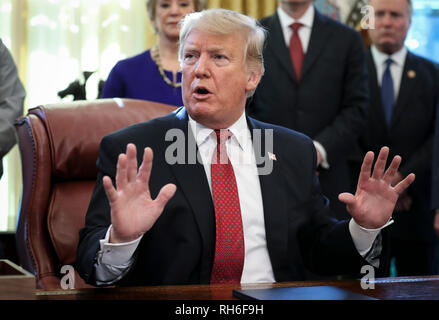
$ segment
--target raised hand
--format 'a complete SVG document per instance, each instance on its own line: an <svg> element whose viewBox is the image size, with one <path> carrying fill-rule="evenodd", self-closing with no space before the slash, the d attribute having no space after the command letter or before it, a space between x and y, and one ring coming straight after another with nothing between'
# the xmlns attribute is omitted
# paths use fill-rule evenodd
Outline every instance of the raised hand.
<svg viewBox="0 0 439 320"><path fill-rule="evenodd" d="M149 187L149 181L152 165L153 153L150 148L145 148L142 163L138 170L136 146L132 144L128 144L126 154L120 154L118 159L116 177L116 187L115 189L109 176L103 177L103 185L111 207L111 215L112 227L110 235L110 243L116 243L129 242L136 239L149 230L150 230L163 211L166 204L176 191L176 186L172 184L165 185L160 191L155 201L151 197Z"/></svg>
<svg viewBox="0 0 439 320"><path fill-rule="evenodd" d="M415 179L415 174L410 174L394 186L391 185L398 170L401 160L401 156L395 156L387 170L385 168L389 152L389 147L383 147L380 151L371 177L372 166L374 158L374 152L368 152L363 161L355 195L348 193L343 193L339 195L339 200L347 205L347 209L357 224L368 229L375 229L380 228L386 224L391 217L399 196L406 190Z"/></svg>

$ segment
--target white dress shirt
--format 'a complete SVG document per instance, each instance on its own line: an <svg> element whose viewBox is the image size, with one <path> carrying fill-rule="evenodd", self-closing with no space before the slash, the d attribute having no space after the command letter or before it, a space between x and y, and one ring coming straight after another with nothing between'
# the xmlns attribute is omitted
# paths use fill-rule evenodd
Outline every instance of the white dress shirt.
<svg viewBox="0 0 439 320"><path fill-rule="evenodd" d="M371 52L375 65L377 73L377 78L379 86L381 87L383 75L385 71L386 67L386 60L390 58L393 62L390 67L394 88L394 97L396 102L398 96L405 64L406 58L408 51L405 46L395 53L389 56L389 55L381 52L374 46L371 47Z"/></svg>
<svg viewBox="0 0 439 320"><path fill-rule="evenodd" d="M284 38L288 49L293 31L290 26L294 23L299 23L303 25L299 30L299 38L300 38L304 54L306 54L309 45L315 13L315 9L313 5L310 5L304 15L298 19L294 19L290 16L280 7L278 7L277 12L283 32Z"/></svg>
<svg viewBox="0 0 439 320"><path fill-rule="evenodd" d="M245 257L241 283L260 283L275 282L274 274L268 252L266 241L264 214L261 190L250 132L247 126L245 112L239 120L229 128L233 135L226 143L227 152L234 169L240 201L245 247ZM132 261L132 256L142 237L125 244L115 244L109 243L110 226L104 239L100 240L100 250L98 254L98 259L95 265L95 273L98 284L111 284L117 281L128 271ZM211 178L210 165L213 153L217 145L217 139L214 131L203 126L189 117L189 128L194 134L209 184L211 190ZM363 257L368 253L381 229L369 230L362 228L351 219L349 229L356 248Z"/></svg>

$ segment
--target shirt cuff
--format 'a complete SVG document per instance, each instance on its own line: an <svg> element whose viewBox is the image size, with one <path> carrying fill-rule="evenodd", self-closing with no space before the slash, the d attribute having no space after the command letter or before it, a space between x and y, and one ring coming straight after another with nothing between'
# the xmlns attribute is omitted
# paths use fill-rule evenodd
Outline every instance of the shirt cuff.
<svg viewBox="0 0 439 320"><path fill-rule="evenodd" d="M330 167L330 166L327 160L327 154L325 149L319 142L315 141L313 141L314 145L316 149L320 154L322 159L320 165L321 167L325 169L329 169Z"/></svg>
<svg viewBox="0 0 439 320"><path fill-rule="evenodd" d="M394 221L391 217L385 225L380 228L376 229L367 229L362 227L355 222L353 218L349 221L349 230L355 246L361 256L365 257L372 247L375 240L378 235L381 231L383 229L392 224Z"/></svg>
<svg viewBox="0 0 439 320"><path fill-rule="evenodd" d="M109 240L112 226L111 224L107 231L106 235L104 239L100 240L100 245L102 256L102 263L110 265L119 266L127 264L131 259L139 243L143 236L143 235L136 239L130 242L126 243L110 243Z"/></svg>

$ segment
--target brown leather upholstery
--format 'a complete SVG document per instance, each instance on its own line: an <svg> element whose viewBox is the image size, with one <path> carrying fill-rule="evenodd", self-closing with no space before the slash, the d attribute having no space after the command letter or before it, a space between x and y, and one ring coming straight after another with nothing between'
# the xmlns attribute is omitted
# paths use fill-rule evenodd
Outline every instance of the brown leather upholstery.
<svg viewBox="0 0 439 320"><path fill-rule="evenodd" d="M76 258L76 251L79 230L83 225L86 212L97 175L96 162L101 138L114 131L134 123L145 121L166 114L176 109L171 106L139 100L125 99L103 99L92 101L79 101L42 106L30 109L27 115L16 122L21 157L22 161L23 187L16 237L18 253L22 267L36 275L38 288L60 288L60 270L63 265L74 265ZM79 288L87 286L76 272L75 287Z"/></svg>

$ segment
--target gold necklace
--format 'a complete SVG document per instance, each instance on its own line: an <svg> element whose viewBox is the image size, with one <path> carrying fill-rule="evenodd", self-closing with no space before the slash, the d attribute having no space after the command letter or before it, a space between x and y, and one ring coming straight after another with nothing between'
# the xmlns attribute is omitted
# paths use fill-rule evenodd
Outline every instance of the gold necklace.
<svg viewBox="0 0 439 320"><path fill-rule="evenodd" d="M164 81L170 86L174 88L178 88L181 87L181 82L178 83L170 80L165 73L161 64L161 61L158 47L156 44L151 50L151 56L153 60L156 64L158 68L160 74Z"/></svg>

